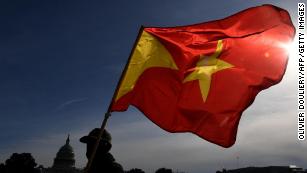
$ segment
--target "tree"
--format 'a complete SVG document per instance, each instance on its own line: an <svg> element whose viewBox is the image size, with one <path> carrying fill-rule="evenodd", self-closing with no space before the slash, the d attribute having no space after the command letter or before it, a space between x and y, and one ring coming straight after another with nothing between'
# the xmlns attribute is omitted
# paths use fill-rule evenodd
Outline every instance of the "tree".
<svg viewBox="0 0 307 173"><path fill-rule="evenodd" d="M0 173L3 173L5 170L5 165L2 163L0 163Z"/></svg>
<svg viewBox="0 0 307 173"><path fill-rule="evenodd" d="M35 168L37 165L34 158L32 157L31 153L23 153L19 154L17 153L13 153L10 158L6 160L6 162L5 169L7 173L36 173L39 171Z"/></svg>
<svg viewBox="0 0 307 173"><path fill-rule="evenodd" d="M173 173L172 169L163 168L159 168L155 173Z"/></svg>

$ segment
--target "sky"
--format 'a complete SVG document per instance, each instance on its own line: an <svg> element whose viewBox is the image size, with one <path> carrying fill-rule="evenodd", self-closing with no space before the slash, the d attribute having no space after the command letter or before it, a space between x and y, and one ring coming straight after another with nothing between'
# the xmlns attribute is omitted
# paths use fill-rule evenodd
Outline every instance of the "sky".
<svg viewBox="0 0 307 173"><path fill-rule="evenodd" d="M288 10L295 25L297 14L297 1L234 0L230 2L219 0L212 1L202 0L173 0L95 1L67 0L40 1L5 0L0 2L0 163L8 159L13 152L31 152L37 163L47 167L51 166L57 151L64 144L69 133L75 154L76 167L82 167L86 165L85 145L79 142L79 138L87 134L92 129L99 126L108 107L118 80L129 55L140 26L173 26L193 24L223 18L249 7L265 4L273 4ZM111 152L124 169L139 168L151 173L161 166L191 173L199 173L214 172L223 168L232 169L239 167L277 165L296 165L307 168L307 141L297 141L297 103L296 66L297 60L295 54L290 54L288 66L282 82L260 93L253 104L244 112L240 123L235 145L226 149L208 142L190 133L168 133L156 126L134 107L130 107L127 112L113 113L106 127L111 132L113 146Z"/></svg>

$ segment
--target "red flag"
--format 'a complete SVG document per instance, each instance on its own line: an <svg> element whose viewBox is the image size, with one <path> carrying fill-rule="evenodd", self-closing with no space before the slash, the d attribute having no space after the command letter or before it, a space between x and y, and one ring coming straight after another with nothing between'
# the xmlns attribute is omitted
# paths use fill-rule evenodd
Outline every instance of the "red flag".
<svg viewBox="0 0 307 173"><path fill-rule="evenodd" d="M231 147L235 141L239 121L243 111L253 102L258 92L278 83L282 78L286 68L288 55L283 45L291 42L295 34L295 30L287 11L271 5L264 5L258 7L250 8L224 19L187 26L173 27L159 27L143 28L130 57L127 68L119 85L111 106L111 111L125 111L129 105L135 106L147 116L153 122L165 130L171 132L191 132L211 142L224 147Z"/></svg>

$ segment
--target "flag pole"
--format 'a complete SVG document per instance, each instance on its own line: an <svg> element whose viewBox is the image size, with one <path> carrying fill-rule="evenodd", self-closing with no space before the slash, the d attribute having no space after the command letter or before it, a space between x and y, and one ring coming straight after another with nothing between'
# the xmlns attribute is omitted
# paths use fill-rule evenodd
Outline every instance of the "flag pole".
<svg viewBox="0 0 307 173"><path fill-rule="evenodd" d="M124 69L121 75L120 79L117 84L116 89L114 93L111 101L108 108L108 112L111 112L112 104L116 98L117 94L122 83L123 79L127 72L128 68L129 65L132 58L133 53L142 34L142 32L144 28L144 27L142 24L138 32L137 38L136 38L132 49L131 49L129 57L127 61Z"/></svg>
<svg viewBox="0 0 307 173"><path fill-rule="evenodd" d="M128 67L132 57L133 51L134 51L141 36L141 34L144 28L144 26L141 26L139 30L138 35L131 50L129 57L127 61L124 69L121 75L120 79L117 84L116 89L113 95L107 111L105 114L103 121L101 125L99 134L94 146L93 150L91 154L85 169L85 173L89 173L91 167L97 151L101 138L106 126L108 120L111 115L112 110L111 112L112 105L116 97L119 90L119 88L127 71Z"/></svg>

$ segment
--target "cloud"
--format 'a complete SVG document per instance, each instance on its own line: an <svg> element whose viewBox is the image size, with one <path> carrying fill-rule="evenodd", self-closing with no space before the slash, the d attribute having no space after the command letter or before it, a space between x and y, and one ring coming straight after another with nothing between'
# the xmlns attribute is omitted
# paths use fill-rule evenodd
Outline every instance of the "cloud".
<svg viewBox="0 0 307 173"><path fill-rule="evenodd" d="M69 100L65 102L56 108L55 111L59 111L70 105L74 104L75 103L81 102L86 100L89 98L77 98L79 99L75 99Z"/></svg>

